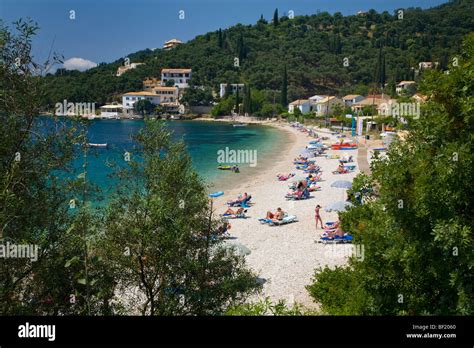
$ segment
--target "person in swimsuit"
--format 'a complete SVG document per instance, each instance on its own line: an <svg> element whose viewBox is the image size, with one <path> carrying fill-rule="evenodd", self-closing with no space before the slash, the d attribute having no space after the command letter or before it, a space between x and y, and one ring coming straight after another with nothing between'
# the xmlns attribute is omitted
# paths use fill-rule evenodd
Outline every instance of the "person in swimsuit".
<svg viewBox="0 0 474 348"><path fill-rule="evenodd" d="M275 213L268 211L266 217L268 219L274 220L272 221L282 220L284 216L284 214L283 210L279 207L278 209L277 207L277 212Z"/></svg>
<svg viewBox="0 0 474 348"><path fill-rule="evenodd" d="M317 230L318 222L319 221L321 225L321 228L323 228L323 224L320 214L320 210L321 206L319 205L317 205L315 209L315 213L316 227Z"/></svg>

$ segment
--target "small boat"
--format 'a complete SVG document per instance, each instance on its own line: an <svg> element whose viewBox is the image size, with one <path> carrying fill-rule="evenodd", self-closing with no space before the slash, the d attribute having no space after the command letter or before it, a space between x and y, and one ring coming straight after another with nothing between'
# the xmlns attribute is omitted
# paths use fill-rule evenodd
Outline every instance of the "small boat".
<svg viewBox="0 0 474 348"><path fill-rule="evenodd" d="M224 194L224 192L222 191L218 191L220 192L217 192L209 194L210 197L215 198L220 196Z"/></svg>
<svg viewBox="0 0 474 348"><path fill-rule="evenodd" d="M88 143L87 146L93 148L107 148L108 146L108 144L106 143Z"/></svg>
<svg viewBox="0 0 474 348"><path fill-rule="evenodd" d="M240 123L236 124L233 124L233 127L244 127L248 126L248 124Z"/></svg>
<svg viewBox="0 0 474 348"><path fill-rule="evenodd" d="M240 172L238 166L234 165L230 166L231 165L220 165L222 166L218 166L217 169L222 170L228 170L232 171L236 173L238 173Z"/></svg>

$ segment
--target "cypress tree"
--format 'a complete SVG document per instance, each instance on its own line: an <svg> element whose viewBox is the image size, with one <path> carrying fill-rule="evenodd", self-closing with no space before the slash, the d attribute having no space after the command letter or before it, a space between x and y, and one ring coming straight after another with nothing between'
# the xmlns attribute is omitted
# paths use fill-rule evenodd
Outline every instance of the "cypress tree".
<svg viewBox="0 0 474 348"><path fill-rule="evenodd" d="M283 78L281 90L281 105L284 107L286 107L288 103L287 94L288 83L287 78L287 68L285 64L283 74Z"/></svg>
<svg viewBox="0 0 474 348"><path fill-rule="evenodd" d="M222 32L221 28L219 28L217 37L218 41L218 45L221 49L223 45L223 39Z"/></svg>
<svg viewBox="0 0 474 348"><path fill-rule="evenodd" d="M274 13L273 20L273 25L276 26L279 24L278 8L277 10L276 8Z"/></svg>
<svg viewBox="0 0 474 348"><path fill-rule="evenodd" d="M243 112L246 113L250 114L252 113L251 96L251 91L250 86L246 85L245 84L244 91L243 108Z"/></svg>
<svg viewBox="0 0 474 348"><path fill-rule="evenodd" d="M239 89L237 85L236 91L235 108L237 113L239 114Z"/></svg>

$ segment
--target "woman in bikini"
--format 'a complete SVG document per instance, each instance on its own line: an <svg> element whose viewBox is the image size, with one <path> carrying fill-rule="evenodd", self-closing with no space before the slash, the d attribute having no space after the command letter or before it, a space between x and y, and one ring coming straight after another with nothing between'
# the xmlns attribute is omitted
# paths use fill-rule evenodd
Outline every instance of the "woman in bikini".
<svg viewBox="0 0 474 348"><path fill-rule="evenodd" d="M323 228L323 224L320 214L320 210L321 206L319 205L317 205L315 209L315 213L316 227L317 230L318 222L319 221L321 225L321 228Z"/></svg>

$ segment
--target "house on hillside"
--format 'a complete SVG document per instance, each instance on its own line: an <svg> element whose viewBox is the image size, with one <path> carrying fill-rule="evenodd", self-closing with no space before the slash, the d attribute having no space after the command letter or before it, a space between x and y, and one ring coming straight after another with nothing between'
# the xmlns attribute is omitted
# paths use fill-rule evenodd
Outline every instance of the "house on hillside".
<svg viewBox="0 0 474 348"><path fill-rule="evenodd" d="M313 103L313 106L312 110L316 112L316 116L325 116L333 113L336 106L339 105L343 108L344 104L343 100L334 96L325 96L324 98L320 99Z"/></svg>
<svg viewBox="0 0 474 348"><path fill-rule="evenodd" d="M232 89L232 93L235 94L237 90L238 90L241 95L242 95L244 88L245 85L243 84L231 84ZM223 98L226 92L227 84L225 83L221 83L220 86L219 94L220 98Z"/></svg>
<svg viewBox="0 0 474 348"><path fill-rule="evenodd" d="M172 39L170 40L165 42L164 46L163 44L163 49L165 50L169 50L173 48L182 44L182 41L181 41L177 39Z"/></svg>
<svg viewBox="0 0 474 348"><path fill-rule="evenodd" d="M294 113L295 109L299 109L303 114L308 113L311 111L311 105L309 100L307 99L299 99L289 103L288 110L289 113Z"/></svg>
<svg viewBox="0 0 474 348"><path fill-rule="evenodd" d="M427 62L419 62L419 70L426 69L431 69L437 67L439 64L439 62L433 62L429 61Z"/></svg>
<svg viewBox="0 0 474 348"><path fill-rule="evenodd" d="M142 81L143 87L144 90L148 91L152 90L157 87L161 86L161 81L159 78L153 77L146 77L145 80Z"/></svg>
<svg viewBox="0 0 474 348"><path fill-rule="evenodd" d="M192 75L192 69L186 68L182 69L172 68L165 68L167 69L162 69L161 74L161 83L163 86L167 84L165 83L170 80L174 80L175 86L179 88L189 88L189 81Z"/></svg>
<svg viewBox="0 0 474 348"><path fill-rule="evenodd" d="M161 97L155 93L151 91L141 91L137 92L129 92L122 95L122 105L124 112L129 113L127 112L134 109L134 105L137 101L142 100L149 100L152 104L159 105L161 100Z"/></svg>
<svg viewBox="0 0 474 348"><path fill-rule="evenodd" d="M352 94L351 94L343 97L342 100L344 101L344 105L349 107L363 100L364 98L364 96Z"/></svg>
<svg viewBox="0 0 474 348"><path fill-rule="evenodd" d="M171 87L159 86L154 88L153 87L152 92L153 92L160 97L160 104L172 102L173 103L178 101L179 97L179 89L176 87Z"/></svg>
<svg viewBox="0 0 474 348"><path fill-rule="evenodd" d="M416 100L414 101L416 102L423 103L427 101L428 97L428 96L420 94L421 93L416 93L412 96L412 99Z"/></svg>
<svg viewBox="0 0 474 348"><path fill-rule="evenodd" d="M417 82L409 80L411 81L402 81L396 85L396 92L398 95L402 95L402 93L408 89L408 87L417 84L415 83Z"/></svg>
<svg viewBox="0 0 474 348"><path fill-rule="evenodd" d="M391 104L397 100L395 100L390 98L390 96L377 94L378 95L370 95L359 102L352 104L351 108L354 114L361 115L364 107L372 107L375 109L376 113L382 115L387 113L389 109Z"/></svg>
<svg viewBox="0 0 474 348"><path fill-rule="evenodd" d="M130 63L130 64L118 67L116 74L117 77L121 76L123 74L128 71L132 69L136 69L139 66L145 64L143 63Z"/></svg>

